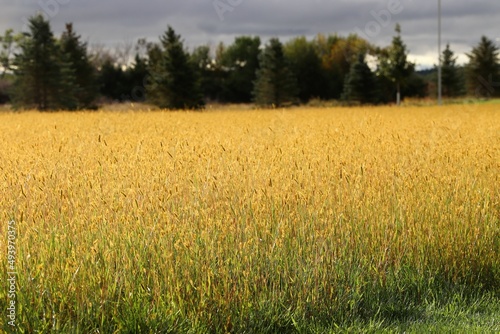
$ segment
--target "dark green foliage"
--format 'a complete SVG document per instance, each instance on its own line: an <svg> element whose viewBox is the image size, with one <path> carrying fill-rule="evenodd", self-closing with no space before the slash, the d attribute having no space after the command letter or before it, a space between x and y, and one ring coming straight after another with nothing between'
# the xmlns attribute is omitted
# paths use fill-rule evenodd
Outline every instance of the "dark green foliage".
<svg viewBox="0 0 500 334"><path fill-rule="evenodd" d="M400 104L401 90L402 88L414 72L414 64L407 60L408 52L407 48L401 37L401 29L398 23L395 30L397 34L393 39L391 46L385 50L381 50L380 57L379 73L392 82L395 86L397 94L397 103Z"/></svg>
<svg viewBox="0 0 500 334"><path fill-rule="evenodd" d="M467 55L470 61L467 67L467 85L468 93L477 97L483 97L500 96L500 78L499 55L499 49L492 40L489 39L485 36L483 36L479 44Z"/></svg>
<svg viewBox="0 0 500 334"><path fill-rule="evenodd" d="M121 101L126 100L125 97L130 91L124 86L125 79L125 75L121 67L115 65L111 59L107 59L102 66L99 72L98 78L98 82L100 89L100 94L104 97L116 101Z"/></svg>
<svg viewBox="0 0 500 334"><path fill-rule="evenodd" d="M203 107L204 103L199 86L199 81L196 70L191 61L189 55L184 49L180 36L169 26L164 35L160 38L161 47L150 49L150 62L148 70L151 77L147 86L147 95L150 102L162 108L171 109L198 109Z"/></svg>
<svg viewBox="0 0 500 334"><path fill-rule="evenodd" d="M442 95L446 97L455 97L463 94L463 79L460 75L458 67L456 63L457 58L455 57L453 52L450 48L448 43L446 47L441 56L442 68Z"/></svg>
<svg viewBox="0 0 500 334"><path fill-rule="evenodd" d="M115 64L113 59L106 59L98 73L98 84L100 95L109 100L122 102L126 101L143 102L145 99L146 91L145 87L148 70L147 60L137 55L136 56L133 64L129 66L124 70L120 64Z"/></svg>
<svg viewBox="0 0 500 334"><path fill-rule="evenodd" d="M4 104L10 102L10 95L9 93L12 82L6 78L0 78L0 104Z"/></svg>
<svg viewBox="0 0 500 334"><path fill-rule="evenodd" d="M20 52L16 55L14 63L16 76L13 95L13 105L18 108L34 108L42 111L51 110L70 110L94 108L97 89L94 80L93 70L88 58L85 43L80 42L80 37L73 32L72 24L66 24L66 30L58 42L54 37L49 23L41 14L30 18L30 32L20 39L19 46Z"/></svg>
<svg viewBox="0 0 500 334"><path fill-rule="evenodd" d="M222 97L223 85L222 71L220 65L210 55L210 50L209 46L199 46L191 53L191 61L193 65L197 70L200 78L200 88L205 99L215 101L220 101Z"/></svg>
<svg viewBox="0 0 500 334"><path fill-rule="evenodd" d="M377 103L377 79L374 74L366 63L364 54L359 54L357 61L352 64L350 71L345 80L344 89L342 96L343 100L358 102L362 104Z"/></svg>
<svg viewBox="0 0 500 334"><path fill-rule="evenodd" d="M222 99L228 102L239 103L247 103L252 101L252 91L254 83L256 79L256 73L259 68L259 58L261 41L259 37L242 36L236 38L233 44L226 49L222 50L220 57L220 66L226 73L222 89Z"/></svg>
<svg viewBox="0 0 500 334"><path fill-rule="evenodd" d="M61 62L60 53L52 33L49 22L44 19L42 15L38 15L30 18L29 23L30 32L25 37L20 44L20 53L16 55L15 61L16 69L16 78L14 96L14 106L22 108L35 108L39 110L44 110L61 109L65 107L62 103L60 94L62 88L61 83L66 80L61 80Z"/></svg>
<svg viewBox="0 0 500 334"><path fill-rule="evenodd" d="M62 70L62 78L66 79L65 88L67 90L69 84L73 92L72 103L75 104L73 109L91 109L95 108L95 102L98 92L95 73L94 69L90 62L87 52L87 44L80 41L80 36L76 35L73 29L72 23L66 25L66 30L62 35L60 40L61 56L64 63Z"/></svg>
<svg viewBox="0 0 500 334"><path fill-rule="evenodd" d="M415 72L407 78L405 84L402 88L401 92L403 97L408 97L423 98L427 96L429 88L428 83L423 76Z"/></svg>
<svg viewBox="0 0 500 334"><path fill-rule="evenodd" d="M50 109L55 110L59 109L70 110L75 110L85 108L89 109L90 105L85 106L80 104L79 99L88 93L85 89L78 85L77 80L77 75L69 54L60 53L59 72L57 87L57 103Z"/></svg>
<svg viewBox="0 0 500 334"><path fill-rule="evenodd" d="M298 97L303 102L307 102L312 98L316 98L323 97L327 94L326 90L327 84L326 77L322 68L322 61L314 46L313 42L307 41L305 37L300 37L291 41L284 46L284 51L290 65L291 70L297 78L298 84Z"/></svg>
<svg viewBox="0 0 500 334"><path fill-rule="evenodd" d="M262 106L273 106L278 107L291 104L296 103L298 90L296 79L292 74L288 66L288 63L283 51L283 47L279 39L273 38L266 47L264 51L260 56L260 68L257 72L257 76L254 88L254 100L257 105Z"/></svg>
<svg viewBox="0 0 500 334"><path fill-rule="evenodd" d="M133 65L126 70L125 74L126 82L128 86L128 91L130 95L130 100L136 102L141 102L145 101L146 92L145 85L145 81L148 74L148 68L147 59L141 57L137 54L134 61Z"/></svg>

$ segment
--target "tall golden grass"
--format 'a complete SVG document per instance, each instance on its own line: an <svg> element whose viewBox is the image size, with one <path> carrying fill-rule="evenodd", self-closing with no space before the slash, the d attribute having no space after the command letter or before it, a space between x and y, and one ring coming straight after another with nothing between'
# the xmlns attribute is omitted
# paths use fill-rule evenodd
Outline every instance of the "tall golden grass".
<svg viewBox="0 0 500 334"><path fill-rule="evenodd" d="M419 305L433 298L437 300L451 291L482 291L500 293L500 113L496 105L467 107L304 109L278 110L187 112L5 113L0 115L1 220L18 223L18 325L26 330L81 332L148 331L270 332L296 330L315 322L327 327L360 319L418 316ZM6 310L6 283L2 279L0 307ZM6 249L6 237L0 238L0 249Z"/></svg>

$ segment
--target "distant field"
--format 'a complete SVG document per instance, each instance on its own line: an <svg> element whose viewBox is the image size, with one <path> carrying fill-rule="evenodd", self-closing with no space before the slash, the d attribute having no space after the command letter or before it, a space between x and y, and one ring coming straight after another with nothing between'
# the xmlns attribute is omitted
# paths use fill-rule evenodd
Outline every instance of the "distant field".
<svg viewBox="0 0 500 334"><path fill-rule="evenodd" d="M455 106L306 109L188 112L0 113L0 204L2 227L0 249L7 253L8 222L13 220L16 279L16 325L25 332L109 333L124 332L262 333L375 331L500 333L500 110L497 104ZM3 330L11 331L7 316L9 283L2 268L0 295Z"/></svg>

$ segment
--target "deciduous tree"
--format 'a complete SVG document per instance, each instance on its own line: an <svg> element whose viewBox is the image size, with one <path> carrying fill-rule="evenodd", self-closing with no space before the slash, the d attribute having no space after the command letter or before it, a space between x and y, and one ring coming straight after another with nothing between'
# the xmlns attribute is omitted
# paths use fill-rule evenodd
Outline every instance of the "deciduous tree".
<svg viewBox="0 0 500 334"><path fill-rule="evenodd" d="M327 81L325 73L322 69L322 61L315 47L314 43L307 41L305 37L298 37L285 44L284 47L285 56L289 60L290 68L293 73L296 77L298 82L298 97L303 102L307 102L312 98L322 98L326 96Z"/></svg>

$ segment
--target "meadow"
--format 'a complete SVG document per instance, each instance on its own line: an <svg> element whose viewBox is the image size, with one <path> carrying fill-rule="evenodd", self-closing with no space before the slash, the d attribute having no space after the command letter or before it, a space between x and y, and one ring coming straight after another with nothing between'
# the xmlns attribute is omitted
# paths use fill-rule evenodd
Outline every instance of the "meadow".
<svg viewBox="0 0 500 334"><path fill-rule="evenodd" d="M15 329L7 323L9 285L3 263L0 287L1 328L6 332L43 333L256 333L427 332L500 333L500 112L498 104L436 107L298 108L283 110L214 110L203 112L128 111L124 112L0 113L0 205L2 262L7 262L8 222L15 224L16 296Z"/></svg>

